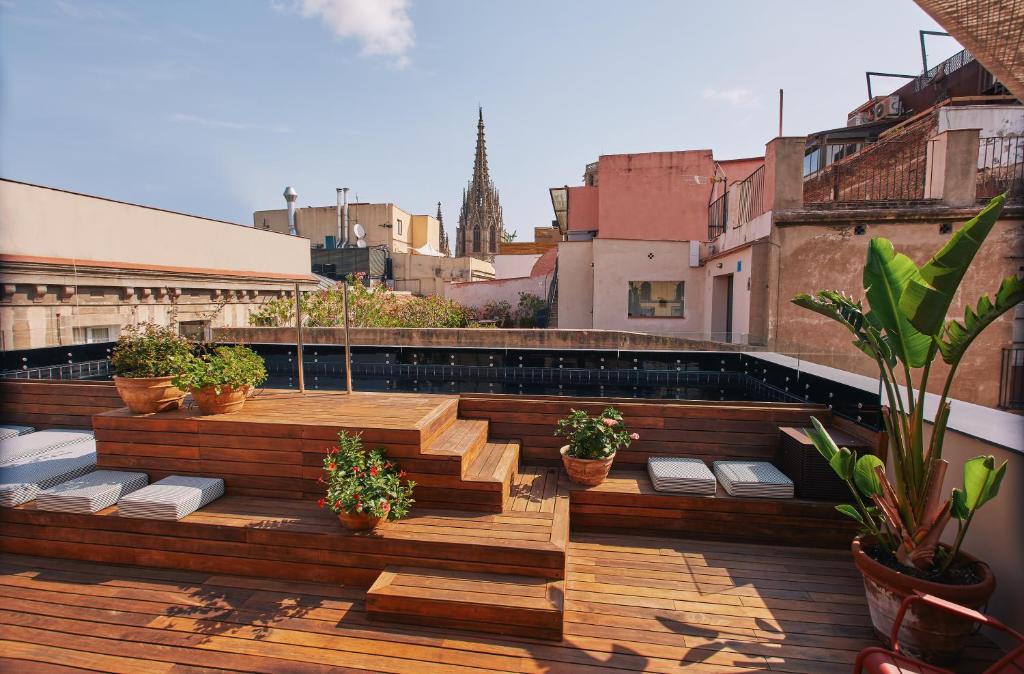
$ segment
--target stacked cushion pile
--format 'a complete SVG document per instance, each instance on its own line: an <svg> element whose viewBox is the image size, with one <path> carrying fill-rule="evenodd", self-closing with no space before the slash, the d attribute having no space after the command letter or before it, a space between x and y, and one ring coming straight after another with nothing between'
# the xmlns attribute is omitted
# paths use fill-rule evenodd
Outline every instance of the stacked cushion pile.
<svg viewBox="0 0 1024 674"><path fill-rule="evenodd" d="M714 495L717 487L715 477L711 471L701 459L680 457L650 457L647 464L650 477L655 489L659 491L703 495Z"/></svg>
<svg viewBox="0 0 1024 674"><path fill-rule="evenodd" d="M36 507L42 510L76 513L91 514L113 505L122 497L146 486L149 477L145 473L99 470L39 492L36 498Z"/></svg>
<svg viewBox="0 0 1024 674"><path fill-rule="evenodd" d="M770 462L737 460L739 461L714 461L714 473L718 480L729 495L741 497L792 498L794 493L793 482Z"/></svg>
<svg viewBox="0 0 1024 674"><path fill-rule="evenodd" d="M219 498L225 492L223 479L181 476L171 476L118 499L118 514L127 517L169 520L178 520Z"/></svg>

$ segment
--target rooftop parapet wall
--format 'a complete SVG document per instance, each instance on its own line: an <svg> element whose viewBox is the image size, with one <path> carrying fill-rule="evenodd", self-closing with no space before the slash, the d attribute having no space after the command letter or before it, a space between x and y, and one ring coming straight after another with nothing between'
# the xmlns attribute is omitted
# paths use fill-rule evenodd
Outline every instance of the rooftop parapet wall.
<svg viewBox="0 0 1024 674"><path fill-rule="evenodd" d="M446 328L424 329L394 328L352 328L350 332L351 344L362 346L558 349L578 349L582 345L591 350L736 351L753 351L749 346L731 345L708 341L612 330L532 329L476 329ZM213 340L222 343L257 344L295 344L295 328L257 328L219 328L213 330ZM302 331L304 344L342 344L344 331L340 328L307 328Z"/></svg>
<svg viewBox="0 0 1024 674"><path fill-rule="evenodd" d="M190 273L211 273L260 277L310 278L309 240L255 229L251 227L19 182L0 180L0 254L8 261L29 261L63 265L69 261L85 266L141 268L161 271L180 270Z"/></svg>

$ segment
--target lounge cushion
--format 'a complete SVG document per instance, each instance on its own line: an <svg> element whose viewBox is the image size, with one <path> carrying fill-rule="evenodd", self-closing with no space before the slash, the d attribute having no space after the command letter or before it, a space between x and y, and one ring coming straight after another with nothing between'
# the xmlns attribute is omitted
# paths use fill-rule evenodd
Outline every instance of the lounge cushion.
<svg viewBox="0 0 1024 674"><path fill-rule="evenodd" d="M0 467L0 506L12 507L33 500L39 492L93 471L96 464L95 440L71 443L25 458Z"/></svg>
<svg viewBox="0 0 1024 674"><path fill-rule="evenodd" d="M170 476L125 496L118 500L118 514L127 517L173 520L178 520L219 498L224 492L224 483L222 479L185 476Z"/></svg>
<svg viewBox="0 0 1024 674"><path fill-rule="evenodd" d="M78 513L94 513L113 505L123 496L142 488L148 483L147 473L98 470L39 492L36 498L36 507L42 510Z"/></svg>
<svg viewBox="0 0 1024 674"><path fill-rule="evenodd" d="M65 430L55 429L34 432L10 437L0 440L0 466L12 465L23 462L27 459L57 448L76 443L86 442L95 444L95 437L92 431L84 430Z"/></svg>

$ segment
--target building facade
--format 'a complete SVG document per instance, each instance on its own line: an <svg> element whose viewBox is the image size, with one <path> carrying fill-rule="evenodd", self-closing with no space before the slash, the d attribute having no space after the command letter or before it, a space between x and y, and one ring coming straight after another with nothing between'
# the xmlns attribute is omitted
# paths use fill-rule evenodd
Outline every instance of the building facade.
<svg viewBox="0 0 1024 674"><path fill-rule="evenodd" d="M413 215L392 203L348 203L349 243L356 244L355 225L360 224L365 231L366 246L384 246L393 253L405 253L428 244L433 251L440 251L440 224L435 217L428 215ZM295 222L298 236L309 240L309 245L314 248L329 248L340 243L345 236L339 223L338 206L310 206L295 209ZM286 208L253 212L253 224L255 228L283 234L290 233Z"/></svg>
<svg viewBox="0 0 1024 674"><path fill-rule="evenodd" d="M481 108L479 112L476 147L472 176L464 193L456 235L456 257L468 256L483 259L489 259L500 253L505 230L498 191L490 178L486 151L484 125Z"/></svg>
<svg viewBox="0 0 1024 674"><path fill-rule="evenodd" d="M205 334L211 327L247 327L249 314L269 299L292 295L297 283L311 288L309 246L304 240L254 229L250 227L14 181L0 179L0 347L5 351L115 340L123 326L146 322L175 326L193 334Z"/></svg>

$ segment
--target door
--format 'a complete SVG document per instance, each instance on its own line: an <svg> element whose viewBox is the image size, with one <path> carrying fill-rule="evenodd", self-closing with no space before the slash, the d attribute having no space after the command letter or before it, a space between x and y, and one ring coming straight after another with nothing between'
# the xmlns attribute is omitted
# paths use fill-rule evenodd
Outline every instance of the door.
<svg viewBox="0 0 1024 674"><path fill-rule="evenodd" d="M726 296L725 335L725 342L732 343L733 319L733 298L734 276L730 273L727 277Z"/></svg>

